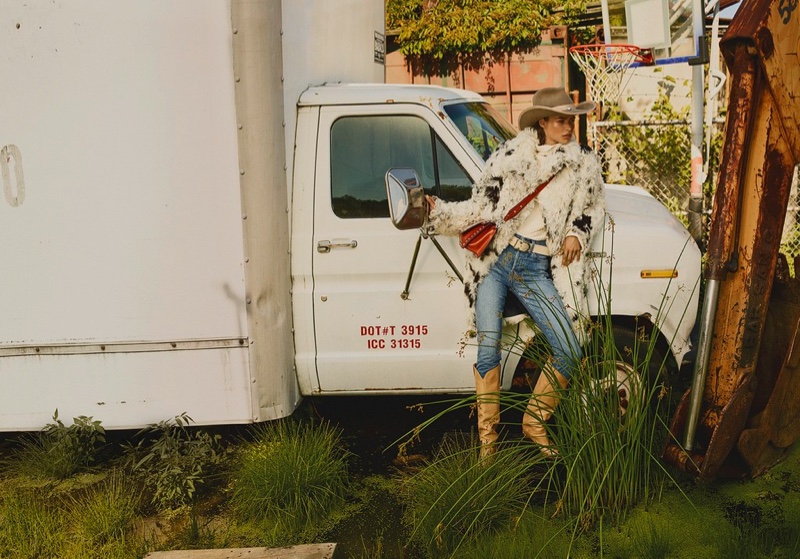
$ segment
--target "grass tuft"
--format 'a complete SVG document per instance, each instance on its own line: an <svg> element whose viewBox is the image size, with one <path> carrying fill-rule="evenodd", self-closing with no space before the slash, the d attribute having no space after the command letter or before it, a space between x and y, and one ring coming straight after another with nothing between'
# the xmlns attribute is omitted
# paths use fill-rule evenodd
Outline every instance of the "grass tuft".
<svg viewBox="0 0 800 559"><path fill-rule="evenodd" d="M59 557L67 539L65 531L65 517L53 503L40 497L34 490L15 488L2 495L0 499L0 557L12 557L20 559L36 559L44 557Z"/></svg>
<svg viewBox="0 0 800 559"><path fill-rule="evenodd" d="M680 551L675 541L669 525L662 523L658 523L650 516L645 522L641 522L634 524L631 530L631 546L634 556L650 559L666 559Z"/></svg>
<svg viewBox="0 0 800 559"><path fill-rule="evenodd" d="M473 443L463 438L446 438L433 461L425 467L403 479L403 493L407 506L406 521L412 528L412 539L418 541L435 557L454 556L462 546L508 525L513 517L522 514L530 495L527 479L532 465L542 460L538 456L517 445L503 445L491 460L481 460Z"/></svg>
<svg viewBox="0 0 800 559"><path fill-rule="evenodd" d="M349 484L348 467L349 453L342 447L339 430L326 423L310 425L288 420L278 420L257 427L255 441L243 445L232 475L231 504L239 519L264 526L269 525L271 541L282 541L283 537L301 537L311 531L343 503Z"/></svg>
<svg viewBox="0 0 800 559"><path fill-rule="evenodd" d="M122 541L130 534L136 522L140 499L136 488L128 482L121 473L115 472L110 475L108 479L98 485L90 491L78 497L73 498L70 504L71 511L70 516L75 519L76 531L79 538L94 546L99 546L114 541Z"/></svg>

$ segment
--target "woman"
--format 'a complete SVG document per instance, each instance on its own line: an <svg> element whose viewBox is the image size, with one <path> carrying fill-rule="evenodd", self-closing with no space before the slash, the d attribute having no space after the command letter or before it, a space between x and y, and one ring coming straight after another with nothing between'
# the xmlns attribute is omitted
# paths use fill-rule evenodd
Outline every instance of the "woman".
<svg viewBox="0 0 800 559"><path fill-rule="evenodd" d="M557 390L565 388L581 354L581 347L588 321L587 293L590 273L587 255L592 237L604 221L604 190L599 161L594 154L578 145L574 139L575 116L593 111L594 102L575 104L562 88L546 88L533 95L532 105L519 116L519 135L500 146L489 159L479 181L474 185L471 199L463 202L447 202L429 197L429 233L455 235L477 223L491 221L497 224L497 232L492 242L480 258L468 252L465 288L477 331L478 357L473 369L478 397L478 427L482 456L493 455L499 418L500 364L500 342L503 308L509 290L518 297L551 346L554 356L540 374L523 420L522 433L540 446L545 454L554 454L544 427L559 399ZM549 184L515 217L505 222L506 213L539 185L549 180Z"/></svg>

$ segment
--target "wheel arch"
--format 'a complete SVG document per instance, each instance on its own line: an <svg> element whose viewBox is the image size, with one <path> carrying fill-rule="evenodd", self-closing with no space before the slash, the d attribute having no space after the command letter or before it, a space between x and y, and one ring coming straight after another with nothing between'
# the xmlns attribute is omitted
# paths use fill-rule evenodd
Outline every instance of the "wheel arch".
<svg viewBox="0 0 800 559"><path fill-rule="evenodd" d="M635 332L641 332L645 335L647 340L654 339L655 349L661 354L667 356L666 364L671 373L677 373L680 367L680 364L686 352L681 352L677 354L674 350L675 344L671 344L666 334L657 327L648 315L611 315L607 317L592 317L593 322L597 324L605 320L610 320L612 328L622 328Z"/></svg>

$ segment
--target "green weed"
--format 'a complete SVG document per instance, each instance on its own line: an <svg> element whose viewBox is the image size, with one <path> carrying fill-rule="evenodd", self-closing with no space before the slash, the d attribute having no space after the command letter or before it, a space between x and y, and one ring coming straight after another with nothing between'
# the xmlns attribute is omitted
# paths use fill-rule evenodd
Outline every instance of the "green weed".
<svg viewBox="0 0 800 559"><path fill-rule="evenodd" d="M580 520L580 529L587 529L604 517L613 524L618 524L630 507L657 495L666 478L666 471L660 463L658 453L666 435L666 403L661 396L666 392L664 386L649 377L650 350L638 347L639 341L630 350L634 358L620 354L613 339L613 329L601 332L603 339L595 348L601 353L585 357L582 368L573 374L570 387L563 392L561 403L557 410L558 419L557 428L552 429L552 438L560 453L544 476L555 488L559 496L559 510ZM627 364L639 362L638 369Z"/></svg>
<svg viewBox="0 0 800 559"><path fill-rule="evenodd" d="M257 426L255 441L243 445L233 471L230 496L233 509L240 520L270 527L264 536L278 541L319 531L321 523L343 504L348 487L348 453L341 445L340 432L326 423L314 424L302 424L289 420L280 420Z"/></svg>
<svg viewBox="0 0 800 559"><path fill-rule="evenodd" d="M41 498L34 490L14 488L0 497L0 557L11 557L21 559L37 559L45 557L59 557L67 541L65 529L66 518L52 500Z"/></svg>
<svg viewBox="0 0 800 559"><path fill-rule="evenodd" d="M444 455L412 478L428 484L415 490L415 532L423 535L433 557L451 554L461 545L465 550L504 524L503 513L515 515L515 499L527 502L531 510L540 510L542 517L555 518L568 533L571 545L597 528L602 541L603 526L619 527L633 507L657 501L671 478L658 456L668 433L666 421L670 411L668 371L672 362L658 341L658 320L653 324L633 319L620 323L609 314L611 294L598 284L600 308L589 339L580 356L575 355L570 385L557 394L560 405L555 409L554 421L545 427L559 455L544 461L537 446L524 439L521 444L503 443L494 462L504 464L503 476L518 476L526 482L509 484L507 478L491 479L494 463L478 465L475 448L444 448ZM524 351L524 357L546 371L550 351L540 343L526 344L519 339L504 339L508 351ZM499 396L502 410L515 409L518 414L526 414L530 395L503 391ZM668 556L670 541L657 532L646 532L643 553ZM474 405L474 396L452 404L450 408L419 426L410 439L446 413ZM673 303L665 296L658 317ZM494 483L508 488L499 492ZM602 269L595 276L602 277Z"/></svg>
<svg viewBox="0 0 800 559"><path fill-rule="evenodd" d="M463 438L447 438L431 463L402 480L404 498L407 504L406 521L412 528L412 539L418 541L435 557L455 556L462 546L483 536L497 531L510 524L513 517L522 513L530 497L531 488L528 481L531 467L542 459L517 445L508 445L500 449L491 460L480 460L474 444Z"/></svg>
<svg viewBox="0 0 800 559"><path fill-rule="evenodd" d="M152 503L160 509L174 508L192 504L195 500L199 488L207 483L215 468L221 464L222 458L219 435L213 435L201 430L193 430L188 427L193 420L185 412L170 420L151 425L139 432L136 437L143 437L135 444L126 445L127 463L137 476L152 493Z"/></svg>
<svg viewBox="0 0 800 559"><path fill-rule="evenodd" d="M74 519L78 537L93 547L101 546L116 541L123 541L130 533L136 522L140 499L136 488L119 472L114 472L105 480L88 492L72 499L69 507L70 517Z"/></svg>
<svg viewBox="0 0 800 559"><path fill-rule="evenodd" d="M658 523L649 517L646 521L634 525L631 531L631 548L634 556L644 559L666 559L673 554L679 554L680 548L680 543L674 540L669 524L663 523Z"/></svg>
<svg viewBox="0 0 800 559"><path fill-rule="evenodd" d="M587 542L574 542L569 524L542 514L538 511L528 509L504 530L477 539L457 552L459 559L500 559L513 558L540 559L562 559L568 557L594 557Z"/></svg>
<svg viewBox="0 0 800 559"><path fill-rule="evenodd" d="M85 468L94 462L100 445L105 444L105 431L100 421L86 416L75 417L72 424L67 426L59 418L57 409L53 416L53 422L48 424L39 432L22 438L19 449L10 460L9 467L17 474L49 479L62 480Z"/></svg>

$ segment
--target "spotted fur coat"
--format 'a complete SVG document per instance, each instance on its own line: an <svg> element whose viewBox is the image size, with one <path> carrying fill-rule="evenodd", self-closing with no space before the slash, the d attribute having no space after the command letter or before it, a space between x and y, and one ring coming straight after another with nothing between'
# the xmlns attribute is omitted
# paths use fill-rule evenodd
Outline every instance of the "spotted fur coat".
<svg viewBox="0 0 800 559"><path fill-rule="evenodd" d="M478 222L493 221L498 227L494 239L480 259L467 252L465 290L470 308L468 329L474 330L474 310L477 287L531 211L532 202L514 218L504 223L504 215L537 186L552 176L551 182L541 191L536 200L540 205L547 233L546 244L553 257L551 263L554 284L563 299L578 339L583 341L589 315L587 299L591 260L586 256L594 233L604 225L605 198L599 161L593 153L574 142L565 145L540 146L535 132L529 128L499 147L489 159L481 176L473 188L471 200L459 202L437 201L429 217L428 232L432 234L455 235ZM583 249L582 258L564 267L558 254L566 235L577 235Z"/></svg>

